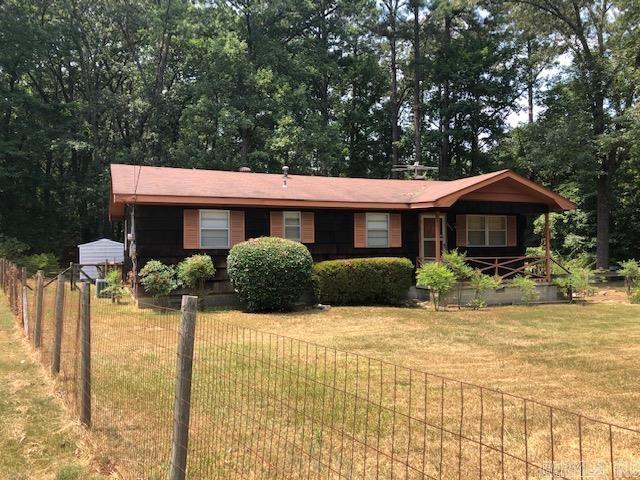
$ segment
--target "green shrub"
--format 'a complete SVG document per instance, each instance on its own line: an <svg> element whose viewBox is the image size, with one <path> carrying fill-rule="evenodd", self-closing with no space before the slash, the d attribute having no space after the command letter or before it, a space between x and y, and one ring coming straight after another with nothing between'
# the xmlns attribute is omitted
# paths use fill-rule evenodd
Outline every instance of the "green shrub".
<svg viewBox="0 0 640 480"><path fill-rule="evenodd" d="M438 310L443 305L447 294L452 290L456 283L455 274L445 265L429 262L421 266L416 272L417 285L429 289L435 310Z"/></svg>
<svg viewBox="0 0 640 480"><path fill-rule="evenodd" d="M619 272L625 279L625 285L626 291L630 301L633 291L640 287L640 263L634 259L631 259L626 261L620 262L621 270L620 268Z"/></svg>
<svg viewBox="0 0 640 480"><path fill-rule="evenodd" d="M469 304L470 307L474 309L484 308L486 305L486 300L483 296L487 290L497 290L502 284L502 279L498 276L491 276L484 274L479 270L474 270L471 275L470 280L470 284L474 291L474 298Z"/></svg>
<svg viewBox="0 0 640 480"><path fill-rule="evenodd" d="M442 263L450 269L454 273L456 280L457 302L459 306L461 304L462 286L462 282L470 279L474 272L473 268L466 263L466 254L463 252L461 253L454 249L455 250L444 252L442 256Z"/></svg>
<svg viewBox="0 0 640 480"><path fill-rule="evenodd" d="M27 269L28 274L33 275L39 270L43 270L45 275L48 276L52 275L58 272L59 266L57 257L51 253L42 253L40 254L34 254L21 258L17 263L21 266Z"/></svg>
<svg viewBox="0 0 640 480"><path fill-rule="evenodd" d="M522 302L526 305L530 305L539 299L539 294L537 290L537 285L535 281L528 277L522 276L516 276L512 281L512 285L520 289Z"/></svg>
<svg viewBox="0 0 640 480"><path fill-rule="evenodd" d="M631 290L631 291L629 295L629 299L630 303L635 304L640 304L640 287L636 287Z"/></svg>
<svg viewBox="0 0 640 480"><path fill-rule="evenodd" d="M586 296L593 294L595 290L593 286L594 273L593 270L587 267L571 267L571 274L557 279L554 282L565 296L576 295L574 294Z"/></svg>
<svg viewBox="0 0 640 480"><path fill-rule="evenodd" d="M157 298L169 295L173 291L178 287L178 283L175 277L175 269L171 266L166 265L156 260L151 260L139 271L140 281L146 292Z"/></svg>
<svg viewBox="0 0 640 480"><path fill-rule="evenodd" d="M107 286L104 290L104 292L111 297L114 302L119 303L122 298L127 294L127 290L122 280L122 276L120 270L110 270L106 276L106 280Z"/></svg>
<svg viewBox="0 0 640 480"><path fill-rule="evenodd" d="M24 256L29 251L30 247L26 243L22 242L15 238L3 235L0 234L0 258L4 258L14 262L16 262Z"/></svg>
<svg viewBox="0 0 640 480"><path fill-rule="evenodd" d="M180 281L183 285L189 288L196 289L200 296L204 295L206 281L215 275L215 269L211 256L199 254L201 255L194 255L186 259L177 266L177 274Z"/></svg>
<svg viewBox="0 0 640 480"><path fill-rule="evenodd" d="M335 305L397 305L407 298L408 291L412 284L413 264L407 258L383 257L377 258L361 258L341 260L333 260L321 262L314 266L314 284L316 296L319 302Z"/></svg>
<svg viewBox="0 0 640 480"><path fill-rule="evenodd" d="M280 238L268 237L262 237L237 244L231 249L227 261L227 271L234 287L238 293L240 299L249 311L283 311L290 310L295 302L310 286L313 267L313 260L307 248L301 243Z"/></svg>

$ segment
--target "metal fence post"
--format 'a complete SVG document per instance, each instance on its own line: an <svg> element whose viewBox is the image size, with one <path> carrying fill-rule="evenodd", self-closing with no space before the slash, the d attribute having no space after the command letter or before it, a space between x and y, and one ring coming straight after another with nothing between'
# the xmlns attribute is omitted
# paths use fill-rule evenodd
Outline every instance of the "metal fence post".
<svg viewBox="0 0 640 480"><path fill-rule="evenodd" d="M90 321L90 294L91 286L89 282L83 282L81 289L80 312L81 331L80 386L81 403L80 414L80 420L83 425L87 427L91 427L91 416L92 412L91 403L91 344Z"/></svg>
<svg viewBox="0 0 640 480"><path fill-rule="evenodd" d="M174 407L174 417L171 464L170 480L184 480L186 476L187 457L189 430L192 372L197 303L197 297L184 295L182 299L182 314L178 347L176 373L176 381Z"/></svg>
<svg viewBox="0 0 640 480"><path fill-rule="evenodd" d="M57 278L55 311L55 322L54 341L52 353L51 373L55 376L59 373L60 369L61 341L62 343L63 316L64 312L65 280L64 274L59 274Z"/></svg>
<svg viewBox="0 0 640 480"><path fill-rule="evenodd" d="M43 306L43 297L44 289L43 285L44 281L44 273L42 270L38 270L36 279L35 306L35 316L34 333L33 337L34 345L38 349L41 345Z"/></svg>

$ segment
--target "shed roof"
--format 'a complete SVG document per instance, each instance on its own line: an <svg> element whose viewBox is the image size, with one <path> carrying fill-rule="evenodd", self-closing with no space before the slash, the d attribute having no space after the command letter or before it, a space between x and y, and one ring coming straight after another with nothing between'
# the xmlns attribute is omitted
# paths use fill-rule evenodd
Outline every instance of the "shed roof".
<svg viewBox="0 0 640 480"><path fill-rule="evenodd" d="M109 245L118 246L124 248L124 244L110 239L104 238L97 240L77 245L78 249L80 247L90 246L101 245Z"/></svg>
<svg viewBox="0 0 640 480"><path fill-rule="evenodd" d="M284 188L282 174L274 174L111 164L112 183L111 187L110 210L112 217L122 217L125 204L167 204L205 206L210 205L315 208L362 208L403 209L448 207L466 195L482 190L487 200L500 201L527 201L546 204L552 210L567 210L575 208L573 202L509 170L503 170L451 181L379 179L290 175ZM492 198L492 185L501 186L495 189L496 198Z"/></svg>

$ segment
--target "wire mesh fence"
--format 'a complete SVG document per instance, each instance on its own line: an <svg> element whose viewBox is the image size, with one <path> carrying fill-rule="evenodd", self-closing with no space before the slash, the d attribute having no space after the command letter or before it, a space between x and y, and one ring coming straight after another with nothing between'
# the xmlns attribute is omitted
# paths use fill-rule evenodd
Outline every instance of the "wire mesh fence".
<svg viewBox="0 0 640 480"><path fill-rule="evenodd" d="M523 397L295 339L227 323L215 316L199 313L193 341L185 332L184 312L155 306L113 303L110 299L91 298L91 399L82 398L83 336L79 290L70 290L67 281L64 298L60 371L55 384L72 411L79 416L88 402L93 406L91 428L100 447L101 462L127 478L181 478L203 479L216 478L447 479L609 479L640 478L640 430L611 424ZM44 288L41 350L44 363L50 361L55 318L50 313L55 282ZM176 470L179 448L186 448L186 465Z"/></svg>

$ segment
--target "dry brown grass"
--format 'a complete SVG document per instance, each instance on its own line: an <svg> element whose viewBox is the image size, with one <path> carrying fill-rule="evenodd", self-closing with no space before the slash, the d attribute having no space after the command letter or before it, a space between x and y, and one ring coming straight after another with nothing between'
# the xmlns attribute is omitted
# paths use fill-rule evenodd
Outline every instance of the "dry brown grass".
<svg viewBox="0 0 640 480"><path fill-rule="evenodd" d="M265 477L305 478L313 475L330 478L414 478L433 477L476 478L479 474L480 389L463 384L464 414L460 423L461 384L441 380L439 375L498 389L615 423L637 427L640 371L637 361L640 345L640 306L601 302L585 304L494 308L483 311L455 311L436 313L426 309L357 307L283 314L257 315L225 310L199 313L194 378L189 472L192 478ZM94 379L96 431L110 457L127 478L160 478L166 470L169 445L178 314L158 312L97 300L93 309ZM483 478L499 478L505 468L505 478L525 478L524 454L532 464L549 466L550 458L549 410L534 402L528 404L526 450L522 400L507 396L504 402L505 422L501 422L502 394L483 389ZM557 411L554 416L555 462L578 458L577 417ZM608 430L583 420L583 452L594 468L608 465ZM640 456L638 436L615 432L614 445L617 466L626 466ZM566 477L574 478L576 463L556 464L573 471ZM315 346L318 344L360 354L367 358ZM531 471L530 478L543 478L539 471ZM425 383L422 371L432 373ZM448 432L440 438L440 425ZM462 424L464 441L458 436ZM271 332L287 338L257 332Z"/></svg>

